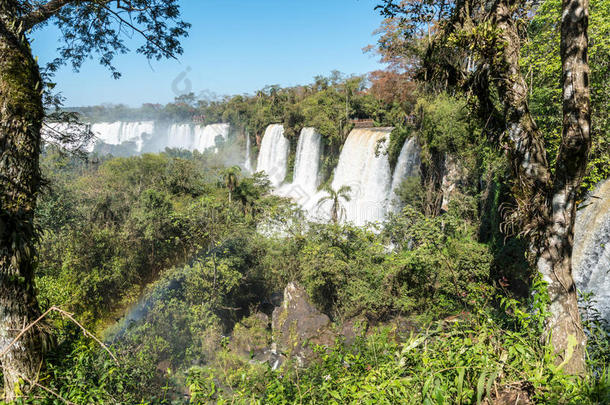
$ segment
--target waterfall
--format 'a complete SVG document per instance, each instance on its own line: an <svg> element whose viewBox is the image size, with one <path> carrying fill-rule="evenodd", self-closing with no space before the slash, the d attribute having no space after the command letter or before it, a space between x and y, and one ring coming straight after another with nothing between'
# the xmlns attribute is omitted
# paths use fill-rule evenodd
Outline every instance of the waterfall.
<svg viewBox="0 0 610 405"><path fill-rule="evenodd" d="M283 126L278 124L274 124L267 127L261 143L256 170L260 172L263 171L268 175L272 185L276 187L282 183L286 175L287 167L287 162L289 154L289 141L283 136L284 130Z"/></svg>
<svg viewBox="0 0 610 405"><path fill-rule="evenodd" d="M226 123L221 123L217 124L212 124L204 126L198 125L194 127L194 140L190 150L198 150L200 153L212 148L216 148L217 142L217 138L220 137L221 142L227 141L229 133L230 125Z"/></svg>
<svg viewBox="0 0 610 405"><path fill-rule="evenodd" d="M366 129L354 129L349 135L342 149L331 187L337 192L343 185L351 188L349 203L344 200L340 201L345 209L344 221L360 226L370 222L382 221L387 213L388 207L388 198L391 187L391 177L389 161L386 152L388 137L393 128L370 128ZM330 203L320 206L317 215L323 214L328 218L330 211ZM322 191L314 197L316 204L322 196L327 196L326 192Z"/></svg>
<svg viewBox="0 0 610 405"><path fill-rule="evenodd" d="M594 299L598 302L595 306L606 320L610 321L610 178L600 185L581 206L577 213L574 232L574 242L572 260L574 278L578 289L584 292L594 293Z"/></svg>
<svg viewBox="0 0 610 405"><path fill-rule="evenodd" d="M141 152L145 141L153 134L154 130L154 122L151 121L147 122L131 122L125 123L123 131L124 133L124 137L129 141L135 142L137 152Z"/></svg>
<svg viewBox="0 0 610 405"><path fill-rule="evenodd" d="M188 124L172 124L168 130L166 147L171 148L184 149L188 150L192 150L194 142L194 134L193 127Z"/></svg>
<svg viewBox="0 0 610 405"><path fill-rule="evenodd" d="M409 177L417 175L419 171L420 159L420 149L417 141L415 137L411 137L404 143L397 161L392 179L391 189L389 198L394 209L400 209L399 205L394 203L395 197L396 199L395 193L402 183Z"/></svg>
<svg viewBox="0 0 610 405"><path fill-rule="evenodd" d="M286 197L290 197L307 210L311 208L309 206L312 198L316 193L318 186L319 168L322 144L321 143L321 135L313 128L307 127L302 129L297 146L293 179L293 183L284 185L278 190L278 194Z"/></svg>
<svg viewBox="0 0 610 405"><path fill-rule="evenodd" d="M154 121L130 122L125 122L119 121L110 123L96 123L91 125L91 130L98 140L98 143L103 143L111 145L120 145L126 143L135 143L135 153L141 152L146 141L154 134Z"/></svg>
<svg viewBox="0 0 610 405"><path fill-rule="evenodd" d="M91 129L89 124L58 122L44 122L41 131L41 137L46 142L57 144L67 147L70 149L77 145L70 145L70 141L66 144L62 145L63 142L62 137L67 136L78 139L82 139L79 141L81 150L88 152L92 152L94 147L94 139L86 143L83 143L82 138L78 135L88 133Z"/></svg>
<svg viewBox="0 0 610 405"><path fill-rule="evenodd" d="M92 124L91 129L97 139L97 145L109 145L118 146L125 145L128 149L130 144L136 145L129 150L130 154L137 154L145 152L157 153L163 151L166 147L171 148L183 149L191 151L197 150L203 152L211 148L215 148L220 137L223 141L227 141L229 136L230 124L224 123L203 126L184 123L174 123L168 126L163 125L156 127L154 121L134 122L128 122L118 121L110 123L106 122Z"/></svg>
<svg viewBox="0 0 610 405"><path fill-rule="evenodd" d="M253 172L253 170L251 162L251 143L249 134L246 131L246 146L245 157L244 168L248 174Z"/></svg>
<svg viewBox="0 0 610 405"><path fill-rule="evenodd" d="M218 136L224 141L228 140L229 124L213 124L202 126L203 125L180 124L172 124L169 129L167 147L176 148L192 151L197 150L202 153L209 149L216 147L216 142Z"/></svg>
<svg viewBox="0 0 610 405"><path fill-rule="evenodd" d="M123 123L121 122L114 122L110 123L95 123L91 125L91 130L98 140L104 143L113 145L117 145L121 143L121 130Z"/></svg>
<svg viewBox="0 0 610 405"><path fill-rule="evenodd" d="M293 183L302 187L304 191L312 193L315 192L318 186L318 177L321 149L321 135L313 128L308 127L302 129L297 146L294 172Z"/></svg>

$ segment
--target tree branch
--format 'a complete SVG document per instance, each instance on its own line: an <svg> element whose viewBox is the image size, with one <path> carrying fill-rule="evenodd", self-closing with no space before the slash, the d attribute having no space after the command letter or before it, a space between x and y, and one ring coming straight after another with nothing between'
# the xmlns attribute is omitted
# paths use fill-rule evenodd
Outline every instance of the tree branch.
<svg viewBox="0 0 610 405"><path fill-rule="evenodd" d="M118 0L117 3L118 12L108 7L108 4L115 0L51 0L46 3L41 5L36 9L21 17L20 21L24 30L26 31L46 21L54 16L65 6L81 3L96 3L110 14L115 17L120 24L124 24L142 36L147 41L152 44L169 57L177 60L176 56L148 34L121 16L121 12L125 12L129 14L133 12L142 12L150 9L149 7L139 8L134 8L129 1L126 6L122 6Z"/></svg>
<svg viewBox="0 0 610 405"><path fill-rule="evenodd" d="M21 21L25 30L30 29L54 16L58 12L65 6L78 3L91 2L100 3L105 9L105 5L114 0L51 0L46 3L41 5L37 8L21 18ZM117 8L124 11L129 12L139 11L140 12L148 10L150 7L140 8L134 8L129 1L126 2L128 6L122 6L118 0L117 3Z"/></svg>
<svg viewBox="0 0 610 405"><path fill-rule="evenodd" d="M147 41L154 45L161 51L167 55L165 56L178 60L178 58L161 44L142 30L138 28L133 24L125 19L117 12L109 8L104 4L102 4L102 7L115 17L119 22L124 24L138 33Z"/></svg>
<svg viewBox="0 0 610 405"><path fill-rule="evenodd" d="M112 358L118 366L120 364L118 360L115 355L111 352L105 344L104 344L96 337L77 321L74 319L73 315L65 311L58 307L52 306L35 320L30 324L23 328L11 342L6 346L2 352L0 352L0 358L7 354L9 350L26 332L32 328L38 323L42 321L49 313L53 311L57 312L64 317L67 318L77 325L83 332L84 335L90 337L98 343Z"/></svg>
<svg viewBox="0 0 610 405"><path fill-rule="evenodd" d="M51 0L46 3L41 5L36 9L25 15L21 19L22 24L23 22L23 27L26 31L43 22L44 22L53 16L66 5L78 3L82 2L84 0Z"/></svg>
<svg viewBox="0 0 610 405"><path fill-rule="evenodd" d="M19 374L21 378L22 378L26 381L32 386L36 386L49 393L59 399L66 404L71 405L76 405L75 403L70 401L66 399L56 392L47 387L46 387L34 380L34 381L25 376L26 375Z"/></svg>

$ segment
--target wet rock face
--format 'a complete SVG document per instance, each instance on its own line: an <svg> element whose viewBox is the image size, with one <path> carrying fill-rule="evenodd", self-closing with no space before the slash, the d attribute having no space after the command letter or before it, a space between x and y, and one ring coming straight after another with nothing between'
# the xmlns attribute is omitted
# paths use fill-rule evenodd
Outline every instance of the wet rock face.
<svg viewBox="0 0 610 405"><path fill-rule="evenodd" d="M606 180L598 186L578 208L574 231L574 243L572 257L573 276L578 288L583 292L593 293L596 303L594 307L604 319L610 321L610 192L610 180Z"/></svg>
<svg viewBox="0 0 610 405"><path fill-rule="evenodd" d="M467 174L466 170L460 162L455 157L448 155L445 161L444 173L442 179L441 189L442 195L442 203L441 210L446 212L449 208L449 203L459 192L459 186L465 183L467 178Z"/></svg>
<svg viewBox="0 0 610 405"><path fill-rule="evenodd" d="M269 326L270 320L266 314L258 312L243 320L234 327L229 348L234 352L245 358L249 358L257 355L265 351L269 345L270 341Z"/></svg>
<svg viewBox="0 0 610 405"><path fill-rule="evenodd" d="M310 354L311 349L306 347L306 343L311 340L315 340L323 334L325 329L330 323L329 317L316 309L310 302L308 294L302 287L295 283L289 283L284 291L284 299L281 305L273 311L272 322L273 336L277 351L290 355L294 355L301 361Z"/></svg>

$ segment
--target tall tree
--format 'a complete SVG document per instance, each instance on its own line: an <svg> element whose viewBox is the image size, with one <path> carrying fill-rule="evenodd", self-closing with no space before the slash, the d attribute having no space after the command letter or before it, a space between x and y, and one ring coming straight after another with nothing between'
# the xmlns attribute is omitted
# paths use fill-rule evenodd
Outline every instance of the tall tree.
<svg viewBox="0 0 610 405"><path fill-rule="evenodd" d="M232 166L224 171L223 175L224 183L227 188L229 192L229 204L232 200L232 196L234 192L238 186L239 182L239 176L241 172L241 168L238 166Z"/></svg>
<svg viewBox="0 0 610 405"><path fill-rule="evenodd" d="M577 293L571 270L571 263L574 233L574 225L578 193L586 171L591 145L590 129L591 125L588 57L588 0L562 0L561 40L560 50L562 63L563 121L562 139L557 158L549 207L551 218L547 227L546 240L541 251L538 267L549 283L549 293L551 300L551 315L548 330L551 335L551 342L556 349L566 347L566 353L573 347L574 351L572 358L563 358L569 372L579 373L584 371L584 350L585 338L578 311Z"/></svg>
<svg viewBox="0 0 610 405"><path fill-rule="evenodd" d="M40 149L40 132L44 113L41 98L41 77L26 40L22 26L16 21L20 11L16 2L1 0L0 5L0 306L0 348L4 351L22 328L37 318L40 314L33 287L34 233L33 218L40 179L38 160ZM43 337L41 328L35 327L26 333L1 359L4 377L5 398L11 401L14 387L22 377L33 379L42 360L41 347Z"/></svg>
<svg viewBox="0 0 610 405"><path fill-rule="evenodd" d="M328 194L325 196L321 197L317 203L318 208L319 207L329 202L331 203L330 210L331 219L334 224L337 224L345 214L345 208L342 204L341 199L348 203L351 199L351 187L343 185L338 190L334 190L331 186L324 187L324 191Z"/></svg>
<svg viewBox="0 0 610 405"><path fill-rule="evenodd" d="M450 85L461 85L477 97L477 111L485 125L489 140L500 145L507 153L511 162L515 208L506 211L505 223L529 239L533 257L541 274L548 283L548 291L551 302L546 331L565 370L571 374L584 371L584 335L579 317L576 290L571 272L572 239L577 192L586 170L590 144L586 54L587 0L563 0L562 37L562 54L564 73L564 132L554 171L548 164L545 142L528 107L528 86L520 67L520 58L524 32L519 22L527 18L533 4L525 0L497 0L490 2L475 0L444 0L404 1L385 0L379 7L386 16L399 19L406 36L416 36L416 31L433 16L436 29L428 47L424 63L426 79Z"/></svg>
<svg viewBox="0 0 610 405"><path fill-rule="evenodd" d="M58 50L60 56L46 67L51 72L63 63L70 63L77 70L91 54L99 54L99 62L110 69L115 78L121 76L112 63L114 55L128 51L123 39L137 33L144 41L137 51L149 58L173 57L182 52L179 39L187 34L188 24L181 21L177 0L35 0L0 0L0 349L4 380L5 400L14 400L16 389L23 380L28 385L34 382L42 364L45 339L42 326L38 324L14 341L21 330L39 317L40 309L34 292L33 277L35 254L35 233L33 219L40 182L39 155L41 148L41 128L45 113L43 105L43 79L29 44L31 31L51 21L55 23L63 34L63 43Z"/></svg>

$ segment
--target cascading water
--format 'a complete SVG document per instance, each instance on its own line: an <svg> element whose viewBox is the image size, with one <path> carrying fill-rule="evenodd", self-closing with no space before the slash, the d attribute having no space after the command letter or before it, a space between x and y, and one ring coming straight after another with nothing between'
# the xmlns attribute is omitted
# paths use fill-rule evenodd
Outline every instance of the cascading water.
<svg viewBox="0 0 610 405"><path fill-rule="evenodd" d="M172 124L168 130L168 137L166 147L171 148L183 149L188 150L192 150L194 142L194 134L193 127L188 124Z"/></svg>
<svg viewBox="0 0 610 405"><path fill-rule="evenodd" d="M126 123L124 131L128 140L135 141L137 147L136 148L138 152L141 152L144 144L154 133L154 122L150 121L148 122L132 122Z"/></svg>
<svg viewBox="0 0 610 405"><path fill-rule="evenodd" d="M584 292L594 293L594 299L598 302L595 306L606 320L610 321L610 178L600 185L582 205L583 208L578 210L575 224L573 253L572 257L573 275L578 289Z"/></svg>
<svg viewBox="0 0 610 405"><path fill-rule="evenodd" d="M124 122L113 122L111 123L95 123L91 125L91 130L97 139L101 142L112 145L117 145L121 143L121 129Z"/></svg>
<svg viewBox="0 0 610 405"><path fill-rule="evenodd" d="M83 124L59 122L44 122L41 131L41 135L44 141L56 144L62 144L62 138L66 136L76 139L81 139L79 149L88 152L92 152L94 147L94 139L84 141L81 134L88 134L90 131L90 124ZM68 141L68 149L77 146ZM86 138L89 139L88 135Z"/></svg>
<svg viewBox="0 0 610 405"><path fill-rule="evenodd" d="M267 174L272 185L276 187L282 183L286 175L287 169L287 164L289 153L289 141L283 136L284 130L282 125L278 124L274 124L267 127L261 143L256 170Z"/></svg>
<svg viewBox="0 0 610 405"><path fill-rule="evenodd" d="M284 185L278 190L278 194L286 197L290 197L307 210L312 198L316 195L318 184L320 156L322 147L321 142L321 135L313 128L307 127L302 129L297 146L293 179L292 183Z"/></svg>
<svg viewBox="0 0 610 405"><path fill-rule="evenodd" d="M389 198L393 209L397 210L401 208L395 201L396 198L395 193L401 184L409 177L415 176L419 173L420 159L420 149L416 137L411 137L404 143L397 161L392 179L391 189Z"/></svg>
<svg viewBox="0 0 610 405"><path fill-rule="evenodd" d="M220 123L218 124L212 124L204 126L198 125L194 127L194 138L192 146L189 150L198 150L200 153L212 148L216 148L217 140L218 136L224 143L228 138L230 125L225 123Z"/></svg>
<svg viewBox="0 0 610 405"><path fill-rule="evenodd" d="M369 222L377 222L383 220L388 210L388 198L391 187L391 175L388 157L385 153L390 133L393 128L370 128L366 129L354 129L349 135L342 149L331 187L337 192L342 186L348 186L352 189L349 194L350 202L340 199L340 204L344 206L345 212L344 222L350 222L356 225L361 226ZM324 215L327 219L330 214L330 202L317 207L317 216ZM322 191L314 197L316 203L328 193Z"/></svg>
<svg viewBox="0 0 610 405"><path fill-rule="evenodd" d="M253 173L253 170L251 162L251 144L250 137L248 133L246 133L246 149L245 154L244 169L245 169L247 173Z"/></svg>
<svg viewBox="0 0 610 405"><path fill-rule="evenodd" d="M203 152L211 148L215 148L218 138L226 141L229 135L230 125L225 123L202 126L198 125L174 123L168 126L161 125L156 127L154 121L134 122L125 122L120 121L109 123L96 123L91 126L91 130L96 137L99 145L105 144L114 146L133 143L135 147L130 151L132 155L144 152L161 152L167 147L192 151L196 150Z"/></svg>
<svg viewBox="0 0 610 405"><path fill-rule="evenodd" d="M137 153L141 152L146 141L153 135L155 127L153 121L131 122L125 122L120 121L109 123L96 123L91 125L91 130L99 142L111 145L119 145L130 142L136 144L135 151Z"/></svg>
<svg viewBox="0 0 610 405"><path fill-rule="evenodd" d="M313 128L307 127L302 129L297 146L293 183L298 185L308 192L312 192L316 190L318 185L318 174L321 150L321 135Z"/></svg>

